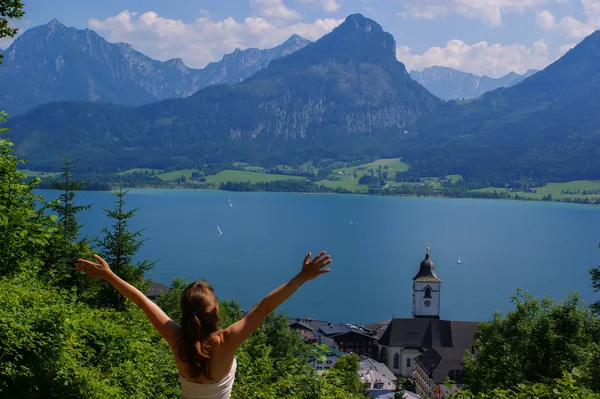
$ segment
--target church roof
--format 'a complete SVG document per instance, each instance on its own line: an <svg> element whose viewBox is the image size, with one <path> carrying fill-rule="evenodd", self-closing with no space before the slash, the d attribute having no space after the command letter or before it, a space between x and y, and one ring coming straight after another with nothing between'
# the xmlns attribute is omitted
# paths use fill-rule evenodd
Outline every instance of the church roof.
<svg viewBox="0 0 600 399"><path fill-rule="evenodd" d="M433 319L411 318L395 318L391 322L379 341L379 344L390 347L419 348L425 350L431 348L436 349L443 358L462 358L465 351L472 348L478 323L476 322L453 321Z"/></svg>
<svg viewBox="0 0 600 399"><path fill-rule="evenodd" d="M434 264L429 255L429 249L428 249L424 260L421 262L419 271L412 281L419 282L424 282L441 283L441 280L437 276L435 272Z"/></svg>

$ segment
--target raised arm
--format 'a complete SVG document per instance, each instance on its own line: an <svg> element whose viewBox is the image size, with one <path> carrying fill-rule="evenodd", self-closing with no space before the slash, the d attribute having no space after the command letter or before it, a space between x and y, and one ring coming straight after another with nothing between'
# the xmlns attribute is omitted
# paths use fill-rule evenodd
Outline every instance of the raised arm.
<svg viewBox="0 0 600 399"><path fill-rule="evenodd" d="M88 275L95 278L102 278L108 282L124 296L129 300L142 309L150 321L164 339L168 342L171 347L175 347L180 333L181 327L170 319L159 307L135 287L118 277L110 268L106 261L97 255L93 257L99 262L97 263L82 259L79 259L75 266L79 270L83 271Z"/></svg>
<svg viewBox="0 0 600 399"><path fill-rule="evenodd" d="M322 252L313 259L309 261L311 253L307 254L304 260L301 272L286 283L282 285L270 293L254 308L240 320L223 331L223 335L224 345L230 349L234 350L247 338L252 334L264 320L269 313L274 310L300 288L304 283L330 271L327 267L332 261L329 255L324 252Z"/></svg>

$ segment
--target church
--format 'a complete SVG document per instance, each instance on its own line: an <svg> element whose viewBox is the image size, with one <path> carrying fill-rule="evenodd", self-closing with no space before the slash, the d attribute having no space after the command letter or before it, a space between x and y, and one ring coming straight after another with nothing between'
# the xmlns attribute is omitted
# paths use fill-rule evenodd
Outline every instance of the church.
<svg viewBox="0 0 600 399"><path fill-rule="evenodd" d="M387 366L395 374L413 379L422 398L430 398L441 397L444 390L443 384L447 376L460 384L461 360L467 350L471 352L478 323L472 322L444 320L440 318L441 282L435 271L434 263L430 256L428 246L424 259L421 263L418 272L413 279L412 318L395 318L391 320L379 340L380 359L387 359Z"/></svg>

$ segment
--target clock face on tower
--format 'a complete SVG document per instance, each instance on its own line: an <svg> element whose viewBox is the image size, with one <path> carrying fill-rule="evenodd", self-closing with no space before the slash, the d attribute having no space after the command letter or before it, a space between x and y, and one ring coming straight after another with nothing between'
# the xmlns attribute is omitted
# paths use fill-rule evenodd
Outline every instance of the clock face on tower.
<svg viewBox="0 0 600 399"><path fill-rule="evenodd" d="M432 303L428 300L425 300L424 303L425 307L429 307L431 304Z"/></svg>

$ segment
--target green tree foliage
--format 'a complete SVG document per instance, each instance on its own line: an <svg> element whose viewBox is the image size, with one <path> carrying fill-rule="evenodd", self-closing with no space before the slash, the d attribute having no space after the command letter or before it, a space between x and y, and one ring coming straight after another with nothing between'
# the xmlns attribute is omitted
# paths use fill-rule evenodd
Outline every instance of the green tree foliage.
<svg viewBox="0 0 600 399"><path fill-rule="evenodd" d="M589 271L591 276L592 282L592 286L595 292L596 292L600 291L600 267L595 267L597 268L594 268ZM600 300L597 300L596 302L591 305L592 310L597 314L600 314ZM599 246L600 249L600 243L598 246Z"/></svg>
<svg viewBox="0 0 600 399"><path fill-rule="evenodd" d="M539 299L519 289L512 299L516 307L503 316L497 312L489 323L481 323L477 333L473 355L467 355L464 360L463 382L473 393L490 392L496 389L509 389L520 384L548 383L552 380L561 377L564 370L570 370L577 366L582 372L581 383L588 388L598 390L600 379L598 372L600 333L600 322L580 300L576 294L572 294L567 300L557 302L547 297Z"/></svg>
<svg viewBox="0 0 600 399"><path fill-rule="evenodd" d="M386 346L381 346L379 354L379 362L385 364L387 367L389 360L388 351Z"/></svg>
<svg viewBox="0 0 600 399"><path fill-rule="evenodd" d="M172 319L178 323L181 319L180 301L182 292L190 283L184 278L180 277L175 277L168 291L161 294L156 301L158 306ZM221 316L224 310L220 309Z"/></svg>
<svg viewBox="0 0 600 399"><path fill-rule="evenodd" d="M125 197L128 191L123 191L122 185L113 193L117 198L113 209L102 208L106 213L108 218L113 222L112 226L103 228L104 237L97 241L103 257L109 264L114 272L124 280L144 291L148 287L144 280L144 274L152 268L154 263L147 261L133 262L133 257L146 241L141 239L142 229L134 232L129 230L130 219L134 217L138 209L125 210ZM125 305L126 299L111 286L104 283L99 295L103 306L108 306L121 311Z"/></svg>
<svg viewBox="0 0 600 399"><path fill-rule="evenodd" d="M405 392L405 390L403 384L403 380L399 376L396 380L395 385L394 395L394 399L403 399Z"/></svg>
<svg viewBox="0 0 600 399"><path fill-rule="evenodd" d="M140 310L131 305L123 312L95 309L74 300L70 292L60 292L38 281L23 278L7 279L0 279L0 393L0 397L9 399L26 398L164 398L176 398L179 393L177 370L168 345L156 332Z"/></svg>
<svg viewBox="0 0 600 399"><path fill-rule="evenodd" d="M335 386L341 389L345 389L358 397L368 397L369 393L366 387L366 384L361 381L358 371L360 367L357 354L345 355L337 361L325 375L326 380Z"/></svg>
<svg viewBox="0 0 600 399"><path fill-rule="evenodd" d="M448 396L451 399L529 399L533 398L542 399L590 399L599 398L598 394L583 386L580 378L581 374L578 369L574 369L571 373L565 371L561 377L548 384L539 383L531 384L520 384L510 389L506 389L496 388L487 393L482 393L474 394L467 390L452 390L450 385L448 385L450 393Z"/></svg>
<svg viewBox="0 0 600 399"><path fill-rule="evenodd" d="M9 37L13 37L18 33L18 28L14 28L9 25L9 19L18 19L22 18L26 14L23 10L23 3L19 0L0 0L0 38ZM4 55L0 53L0 62L2 62Z"/></svg>
<svg viewBox="0 0 600 399"><path fill-rule="evenodd" d="M77 215L79 212L91 209L90 205L75 205L76 192L84 187L84 182L73 178L72 173L72 166L78 160L69 160L61 156L61 159L64 164L63 174L63 181L52 181L52 188L61 191L58 201L52 204L51 209L57 213L59 218L58 223L60 231L65 240L73 242L78 238L79 232L82 226L77 222Z"/></svg>
<svg viewBox="0 0 600 399"><path fill-rule="evenodd" d="M17 169L17 164L24 163L15 156L12 143L8 140L0 136L0 276L9 276L21 272L36 272L44 263L42 255L45 251L50 239L55 231L53 218L44 215L43 198L37 195L33 191L40 179L25 182L25 175ZM0 123L7 119L5 113L0 113ZM0 133L4 133L7 129L1 128Z"/></svg>
<svg viewBox="0 0 600 399"><path fill-rule="evenodd" d="M53 188L61 192L57 201L54 201L47 206L58 216L57 229L47 249L46 260L46 267L41 270L41 274L49 282L61 288L79 290L82 294L92 297L96 296L93 287L98 287L98 282L88 278L81 273L76 272L73 265L78 258L90 256L88 238L79 238L81 226L78 221L77 216L80 212L91 209L90 205L76 205L76 191L82 188L83 182L72 177L72 166L77 160L69 160L61 156L64 165L62 181L56 181L52 183Z"/></svg>

